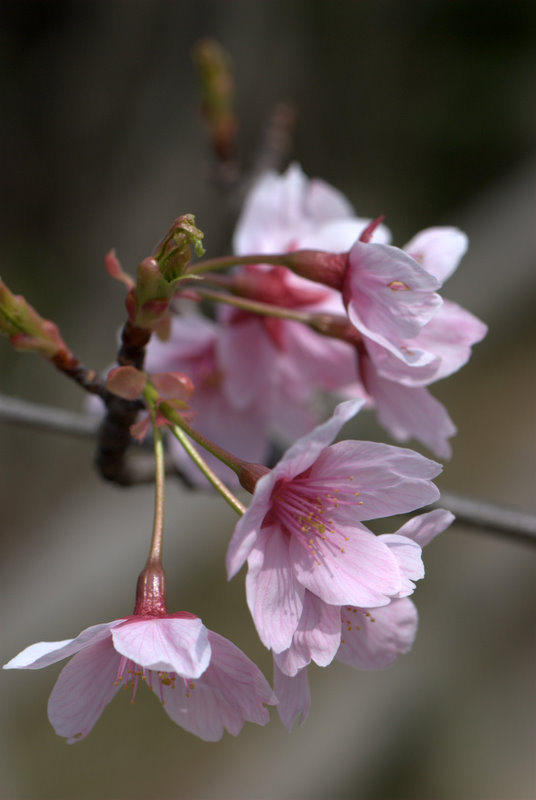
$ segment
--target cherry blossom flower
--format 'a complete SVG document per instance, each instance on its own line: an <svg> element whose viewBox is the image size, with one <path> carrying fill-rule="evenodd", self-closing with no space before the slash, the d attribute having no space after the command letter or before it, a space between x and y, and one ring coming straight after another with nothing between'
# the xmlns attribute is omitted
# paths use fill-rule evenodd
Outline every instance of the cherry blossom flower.
<svg viewBox="0 0 536 800"><path fill-rule="evenodd" d="M223 309L219 318L222 324L218 350L227 375L226 388L235 397L249 398L254 390L270 400L271 424L288 437L301 436L313 427L318 418L311 411L311 400L318 390L345 390L350 382L356 395L358 382L353 351L345 343L321 336L302 324L288 320L254 316L241 311ZM371 221L354 216L352 205L339 191L318 179L308 179L296 163L282 175L267 171L257 182L247 197L232 241L236 254L286 252L307 247L344 251L349 248ZM294 309L313 312L345 313L340 293L297 276L284 267L271 268L261 264L252 264L235 270L235 275L248 279L253 288L255 277L260 278L254 299ZM374 232L374 241L386 243L391 235L383 225ZM267 294L268 278L271 291Z"/></svg>
<svg viewBox="0 0 536 800"><path fill-rule="evenodd" d="M487 326L469 312L451 301L444 300L431 319L423 326L415 337L397 340L398 354L389 346L364 334L359 357L359 372L365 388L377 410L379 420L396 439L404 441L413 436L421 441L440 457L450 458L451 450L448 439L457 431L443 405L433 397L425 387L459 370L469 360L472 345L483 339L487 332ZM416 235L405 247L417 263L438 280L443 281L457 268L459 260L467 248L467 236L455 228L429 228Z"/></svg>
<svg viewBox="0 0 536 800"><path fill-rule="evenodd" d="M349 251L347 268L342 291L350 320L363 335L380 345L408 364L422 366L430 360L426 352L416 349L409 350L403 346L405 340L415 338L423 327L432 319L442 302L435 290L442 284L414 259L399 248L377 243L367 243L357 240Z"/></svg>
<svg viewBox="0 0 536 800"><path fill-rule="evenodd" d="M261 640L277 654L290 648L303 614L308 612L308 592L330 606L374 607L387 605L392 598L409 594L412 590L402 568L402 561L408 557L416 577L420 577L420 548L389 544L374 535L363 525L363 521L410 511L436 500L440 493L431 481L441 470L440 465L412 451L379 443L348 441L331 444L345 422L357 413L363 402L349 401L339 405L330 419L296 442L273 469L258 480L250 506L236 526L227 554L228 576L233 577L247 559L248 567L246 586L247 601Z"/></svg>
<svg viewBox="0 0 536 800"><path fill-rule="evenodd" d="M272 418L287 420L283 432L299 437L310 428L315 417L306 412L310 399L318 388L336 392L343 397L363 397L377 409L379 420L399 442L415 436L440 457L450 458L451 450L448 440L457 431L445 408L429 392L426 386L457 371L469 359L472 346L486 335L486 326L466 310L436 294L444 281L454 272L467 248L467 236L455 227L436 227L421 231L402 249L390 246L390 232L382 225L368 227L370 221L353 216L351 204L336 190L320 180L308 180L297 165L292 165L283 176L268 172L256 184L247 199L235 233L234 246L236 253L308 250L347 254L345 275L341 261L340 292L323 285L324 295L294 304L305 310L337 314L346 313L361 337L358 352L349 344L324 338L297 322L263 319L225 310L221 351L229 379L227 386L237 395L244 387L244 372L240 366L248 360L247 383L264 386L264 396L272 396ZM291 307L291 298L312 293L312 287L321 285L277 267L280 271L281 295ZM268 266L250 265L245 270L268 270Z"/></svg>
<svg viewBox="0 0 536 800"><path fill-rule="evenodd" d="M406 653L411 649L417 632L418 616L415 604L407 597L392 600L389 604L378 608L360 608L353 606L322 606L317 599L310 598L308 619L300 620L300 629L295 633L291 647L287 651L274 655L274 689L279 699L278 712L283 723L289 730L296 718L301 717L300 725L304 722L309 712L311 701L307 677L307 666L312 660L320 666L327 666L333 658L361 670L383 669L392 664L400 654ZM451 524L455 516L441 508L412 518L393 535L385 535L388 542L398 542L405 537L422 548ZM316 617L310 611L316 607L318 613ZM406 566L412 570L411 561L406 561Z"/></svg>
<svg viewBox="0 0 536 800"><path fill-rule="evenodd" d="M159 698L171 719L186 730L207 741L215 741L221 738L225 727L233 736L239 734L245 720L264 725L270 720L266 706L276 702L268 684L256 666L231 642L206 628L199 618L185 611L158 617L131 616L86 628L76 638L57 642L42 642L29 646L4 666L5 669L39 669L73 655L60 674L49 698L48 715L56 733L67 738L67 743L74 743L87 736L105 708L122 686L132 689L133 701L140 682L145 682Z"/></svg>

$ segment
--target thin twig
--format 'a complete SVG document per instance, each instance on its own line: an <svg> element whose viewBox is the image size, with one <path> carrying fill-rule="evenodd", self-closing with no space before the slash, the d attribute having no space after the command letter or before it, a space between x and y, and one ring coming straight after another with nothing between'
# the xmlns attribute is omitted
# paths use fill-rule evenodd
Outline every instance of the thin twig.
<svg viewBox="0 0 536 800"><path fill-rule="evenodd" d="M12 398L5 395L0 395L0 421L12 423L51 432L86 438L94 437L100 424L100 418L89 415L39 404L16 398Z"/></svg>
<svg viewBox="0 0 536 800"><path fill-rule="evenodd" d="M455 516L458 523L492 533L506 535L520 541L529 542L536 545L536 515L511 508L497 505L447 492L442 491L440 499L436 505L452 512Z"/></svg>

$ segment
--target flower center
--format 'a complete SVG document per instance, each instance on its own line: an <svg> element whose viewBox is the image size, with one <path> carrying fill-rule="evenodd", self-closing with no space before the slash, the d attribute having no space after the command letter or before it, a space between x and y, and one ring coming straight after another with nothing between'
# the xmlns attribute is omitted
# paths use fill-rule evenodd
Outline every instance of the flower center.
<svg viewBox="0 0 536 800"><path fill-rule="evenodd" d="M345 479L337 479L337 485L330 486L329 479L316 480L310 477L310 469L288 481L283 480L277 483L272 494L273 510L267 522L271 524L277 520L288 537L293 537L303 545L313 556L317 564L321 565L323 554L336 550L344 554L344 543L348 541L348 537L338 529L336 520L337 510L341 505L350 506L363 505L363 501L358 499L360 495L352 484L355 476L349 476Z"/></svg>
<svg viewBox="0 0 536 800"><path fill-rule="evenodd" d="M122 685L127 689L132 689L131 703L134 703L137 692L139 681L146 682L150 689L153 690L153 686L158 684L161 703L165 706L164 691L164 687L175 689L177 677L175 672L157 671L144 668L124 656L121 656L115 681L116 686ZM186 678L182 678L184 685L186 697L190 697L191 691L196 687L192 680Z"/></svg>
<svg viewBox="0 0 536 800"><path fill-rule="evenodd" d="M341 607L341 620L343 628L343 635L340 642L344 645L345 641L344 634L350 634L354 631L361 631L363 626L368 622L373 623L377 620L366 610L350 606Z"/></svg>

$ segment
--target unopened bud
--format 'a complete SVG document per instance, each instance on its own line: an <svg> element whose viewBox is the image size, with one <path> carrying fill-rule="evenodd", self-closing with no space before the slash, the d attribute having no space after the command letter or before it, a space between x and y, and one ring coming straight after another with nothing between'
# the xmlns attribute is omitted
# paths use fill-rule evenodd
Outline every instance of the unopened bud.
<svg viewBox="0 0 536 800"><path fill-rule="evenodd" d="M22 295L14 295L2 281L0 281L0 331L10 337L12 345L19 350L24 350L37 353L49 360L53 359L60 353L71 355L60 334L56 324L41 317Z"/></svg>

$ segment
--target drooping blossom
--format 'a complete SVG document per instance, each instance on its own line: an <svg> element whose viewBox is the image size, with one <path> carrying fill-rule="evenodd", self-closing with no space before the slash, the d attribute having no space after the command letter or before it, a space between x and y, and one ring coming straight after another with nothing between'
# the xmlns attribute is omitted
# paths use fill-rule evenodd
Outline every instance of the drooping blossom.
<svg viewBox="0 0 536 800"><path fill-rule="evenodd" d="M483 339L487 331L486 325L469 312L451 301L444 300L433 316L420 330L416 336L396 341L396 346L387 346L363 333L359 359L359 368L362 381L377 410L379 420L395 438L404 441L413 436L421 441L435 453L444 458L450 457L451 451L448 439L457 431L444 406L429 393L427 386L458 371L469 360L472 345ZM429 228L416 235L404 248L410 256L437 280L444 281L456 268L467 247L467 238L458 228Z"/></svg>
<svg viewBox="0 0 536 800"><path fill-rule="evenodd" d="M378 608L361 608L353 606L327 607L336 624L329 631L325 623L326 615L321 619L310 619L301 624L302 630L295 633L292 644L288 651L274 655L274 689L279 699L278 712L285 726L290 729L294 721L300 716L302 725L309 712L311 702L307 676L307 666L312 661L321 666L327 666L333 658L361 670L383 669L392 664L400 654L407 653L412 647L417 631L418 617L417 610L411 599L406 597L392 600L389 604ZM451 524L455 516L441 508L412 518L393 535L392 542L404 537L423 547ZM338 633L338 645L333 653L333 643Z"/></svg>
<svg viewBox="0 0 536 800"><path fill-rule="evenodd" d="M415 349L410 351L403 344L406 340L415 338L423 327L432 319L442 302L436 291L442 284L414 259L402 250L393 246L371 242L367 243L357 240L350 249L342 292L350 320L361 334L385 348L403 361L416 366L423 366L429 361L426 352Z"/></svg>
<svg viewBox="0 0 536 800"><path fill-rule="evenodd" d="M394 544L374 535L364 526L363 521L412 511L437 499L439 492L431 481L442 470L440 465L410 450L371 442L346 441L330 444L342 427L361 407L362 401L349 401L339 405L330 419L294 444L272 470L257 481L250 506L236 526L227 554L228 576L233 577L247 559L246 591L248 604L261 640L277 654L290 648L304 613L325 614L327 627L333 632L333 619L325 608L310 609L311 595L329 606L377 607L387 605L392 598L406 596L414 590L405 573L421 577L420 547L408 540Z"/></svg>
<svg viewBox="0 0 536 800"><path fill-rule="evenodd" d="M76 638L57 642L42 642L29 646L4 666L5 669L38 669L72 656L60 674L49 698L48 716L57 734L66 738L68 743L74 743L84 738L91 731L104 709L122 687L131 688L133 701L140 683L146 683L158 697L170 718L186 730L207 741L220 740L225 727L233 736L239 733L245 720L264 725L270 720L265 704L275 704L275 699L267 682L258 669L238 648L225 638L207 629L199 618L186 611L157 617L131 616L86 628Z"/></svg>

